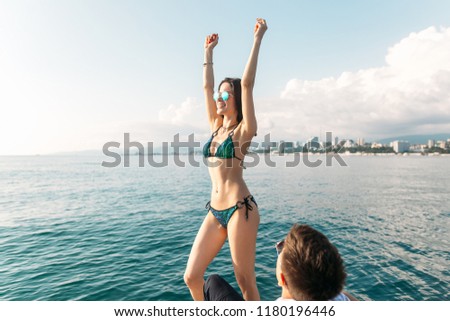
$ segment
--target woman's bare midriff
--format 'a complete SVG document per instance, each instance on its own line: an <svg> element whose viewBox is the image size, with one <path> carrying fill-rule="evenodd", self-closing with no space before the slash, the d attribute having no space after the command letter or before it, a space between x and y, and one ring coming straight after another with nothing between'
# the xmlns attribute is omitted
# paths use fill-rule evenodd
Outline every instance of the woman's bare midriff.
<svg viewBox="0 0 450 321"><path fill-rule="evenodd" d="M209 171L212 183L211 200L211 206L219 210L228 208L234 206L237 201L242 201L244 197L251 195L243 179L243 169L240 165L240 160L236 159L219 159L211 156L210 161Z"/></svg>

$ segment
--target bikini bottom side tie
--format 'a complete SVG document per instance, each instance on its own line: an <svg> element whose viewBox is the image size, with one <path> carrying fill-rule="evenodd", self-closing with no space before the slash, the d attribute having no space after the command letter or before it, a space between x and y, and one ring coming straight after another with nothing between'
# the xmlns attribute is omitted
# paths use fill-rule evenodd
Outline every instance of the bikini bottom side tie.
<svg viewBox="0 0 450 321"><path fill-rule="evenodd" d="M248 220L248 214L249 210L253 210L253 206L251 205L250 201L254 203L257 207L257 203L252 195L249 195L242 200L243 201L238 201L235 205L227 209L221 210L214 209L210 204L210 200L206 205L205 208L212 213L219 222L224 228L227 228L228 223L232 216L236 210L241 208L246 207L246 220Z"/></svg>

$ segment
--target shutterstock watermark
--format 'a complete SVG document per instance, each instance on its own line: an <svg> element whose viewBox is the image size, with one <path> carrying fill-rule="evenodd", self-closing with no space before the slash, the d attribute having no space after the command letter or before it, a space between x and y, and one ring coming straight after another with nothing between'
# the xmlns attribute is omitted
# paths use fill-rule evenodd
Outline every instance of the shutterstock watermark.
<svg viewBox="0 0 450 321"><path fill-rule="evenodd" d="M291 167L302 165L313 168L325 165L327 167L336 165L343 166L348 166L331 143L332 133L326 132L326 142L320 142L316 139L311 140L301 146L295 146L291 143L282 141L278 142L271 141L270 134L266 134L262 143L247 141L241 144L234 142L234 153L240 155L245 154L245 168L255 167L262 163L270 167L284 166ZM105 143L102 150L104 155L112 160L103 161L101 165L108 168L122 167L130 167L131 159L138 159L139 167L151 166L156 168L169 166L169 160L172 159L174 164L179 167L187 166L198 167L202 165L196 156L201 154L201 143L195 140L194 134L189 135L187 141L180 141L180 134L175 134L171 142L161 142L161 148L155 148L154 142L146 142L146 149L142 143L135 141L131 141L129 133L124 133L123 144L113 141ZM202 157L203 164L209 167L215 167L224 166L228 168L233 167L233 158ZM209 150L216 150L220 147L225 148L220 143L212 142ZM321 158L317 155L325 155L325 161ZM285 159L278 156L292 156Z"/></svg>

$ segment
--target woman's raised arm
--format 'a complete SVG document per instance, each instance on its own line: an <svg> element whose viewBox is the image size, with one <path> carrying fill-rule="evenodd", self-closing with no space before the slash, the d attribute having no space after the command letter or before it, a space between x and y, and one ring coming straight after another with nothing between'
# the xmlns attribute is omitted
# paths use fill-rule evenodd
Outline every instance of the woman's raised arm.
<svg viewBox="0 0 450 321"><path fill-rule="evenodd" d="M254 30L254 43L246 66L244 72L241 83L242 91L242 109L243 119L242 124L244 131L249 137L253 137L256 133L257 129L256 115L255 114L253 96L253 89L256 75L257 63L261 42L267 27L266 21L264 19L258 18Z"/></svg>
<svg viewBox="0 0 450 321"><path fill-rule="evenodd" d="M218 118L216 104L213 98L214 88L213 58L213 51L214 47L218 44L218 34L212 34L206 37L204 46L205 50L204 54L203 75L203 83L205 99L206 108L208 121L212 132L215 128L215 122Z"/></svg>

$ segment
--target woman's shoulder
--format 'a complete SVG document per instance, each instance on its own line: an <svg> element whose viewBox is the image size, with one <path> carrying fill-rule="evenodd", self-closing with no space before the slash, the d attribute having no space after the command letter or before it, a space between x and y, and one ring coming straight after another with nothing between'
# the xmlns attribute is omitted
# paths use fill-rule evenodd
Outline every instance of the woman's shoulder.
<svg viewBox="0 0 450 321"><path fill-rule="evenodd" d="M245 121L241 121L234 130L234 135L236 138L237 139L241 141L249 142L256 136L256 132L252 131L249 130L244 122Z"/></svg>

